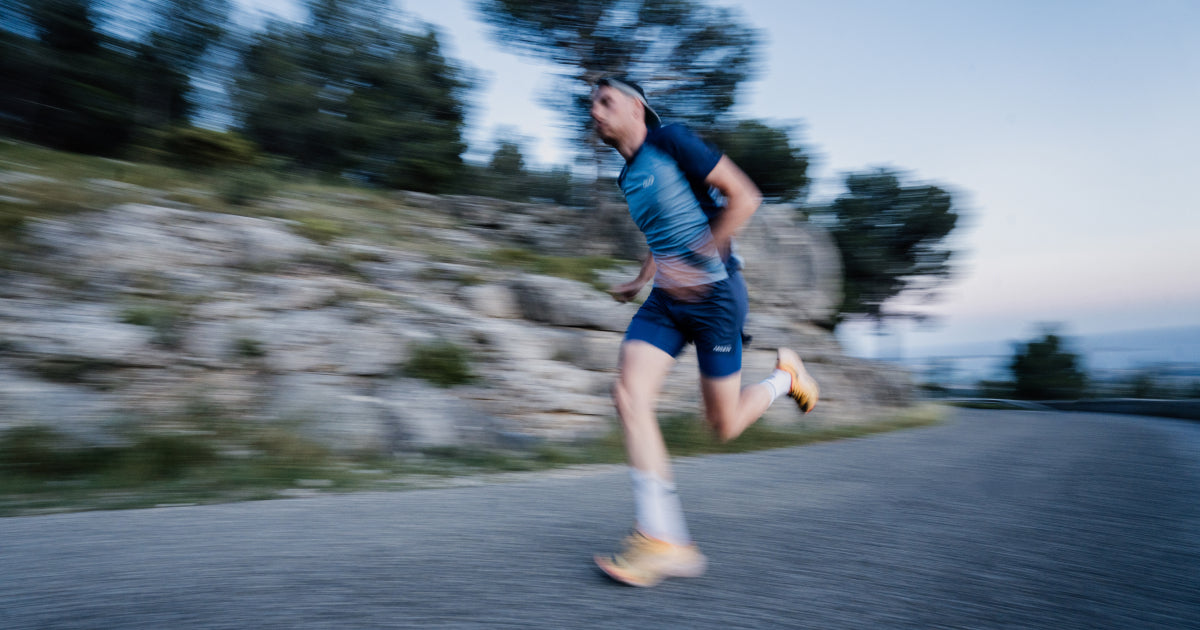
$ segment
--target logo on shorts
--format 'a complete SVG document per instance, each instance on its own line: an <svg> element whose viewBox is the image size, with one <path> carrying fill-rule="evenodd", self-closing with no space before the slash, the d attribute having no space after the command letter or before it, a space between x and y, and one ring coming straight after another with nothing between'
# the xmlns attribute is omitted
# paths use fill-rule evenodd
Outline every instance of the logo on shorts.
<svg viewBox="0 0 1200 630"><path fill-rule="evenodd" d="M732 345L720 345L712 347L713 352L724 353L731 352L733 348Z"/></svg>
<svg viewBox="0 0 1200 630"><path fill-rule="evenodd" d="M641 188L648 188L653 185L654 181L654 175L649 175L644 181Z"/></svg>

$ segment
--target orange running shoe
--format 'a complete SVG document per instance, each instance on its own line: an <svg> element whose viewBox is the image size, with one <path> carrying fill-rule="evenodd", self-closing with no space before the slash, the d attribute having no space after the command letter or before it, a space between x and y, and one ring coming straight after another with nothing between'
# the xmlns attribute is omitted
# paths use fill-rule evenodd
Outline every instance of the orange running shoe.
<svg viewBox="0 0 1200 630"><path fill-rule="evenodd" d="M789 348L778 348L777 353L777 359L776 368L788 372L791 376L791 384L788 395L795 400L802 412L808 414L815 406L819 396L819 388L815 380L808 374L798 354Z"/></svg>
<svg viewBox="0 0 1200 630"><path fill-rule="evenodd" d="M610 556L596 555L594 559L599 568L613 580L629 585L643 587L654 586L667 577L700 577L705 571L708 562L695 545L677 545L648 536L635 529L623 542L623 549L617 554Z"/></svg>

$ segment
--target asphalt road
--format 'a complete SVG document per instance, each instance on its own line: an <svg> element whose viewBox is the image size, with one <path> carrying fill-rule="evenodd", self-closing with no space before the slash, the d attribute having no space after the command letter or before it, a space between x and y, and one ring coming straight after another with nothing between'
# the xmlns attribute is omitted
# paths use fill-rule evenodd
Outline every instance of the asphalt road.
<svg viewBox="0 0 1200 630"><path fill-rule="evenodd" d="M0 519L0 628L1155 628L1200 628L1200 423L1129 416L1013 411L962 411L944 425L780 451L680 461L676 471L692 531L711 560L707 576L644 589L617 586L593 570L590 554L610 549L631 525L632 501L624 468L610 467L532 476L514 483L438 490L334 496L241 504Z"/></svg>

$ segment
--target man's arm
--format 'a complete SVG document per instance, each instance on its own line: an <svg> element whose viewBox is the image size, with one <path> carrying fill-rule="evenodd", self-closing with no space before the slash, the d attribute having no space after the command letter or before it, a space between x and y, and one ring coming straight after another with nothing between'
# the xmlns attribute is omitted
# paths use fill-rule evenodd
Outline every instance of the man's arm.
<svg viewBox="0 0 1200 630"><path fill-rule="evenodd" d="M640 270L637 276L634 280L611 287L607 291L618 301L623 302L627 302L633 299L639 293L643 286L655 276L656 270L656 264L654 260L653 255L648 252Z"/></svg>
<svg viewBox="0 0 1200 630"><path fill-rule="evenodd" d="M709 224L712 235L723 256L727 256L730 250L730 242L736 231L751 217L761 204L762 199L760 191L748 176L731 160L727 156L723 156L705 179L706 183L718 189L726 200L726 208Z"/></svg>

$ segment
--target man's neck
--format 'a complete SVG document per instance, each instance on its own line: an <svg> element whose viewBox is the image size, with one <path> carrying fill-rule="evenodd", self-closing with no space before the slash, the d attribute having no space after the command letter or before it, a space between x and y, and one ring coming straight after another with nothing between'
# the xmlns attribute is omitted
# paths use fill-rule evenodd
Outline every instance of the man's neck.
<svg viewBox="0 0 1200 630"><path fill-rule="evenodd" d="M619 153L627 162L631 161L643 144L648 134L648 129L644 126L639 126L627 137L618 142L615 147Z"/></svg>

